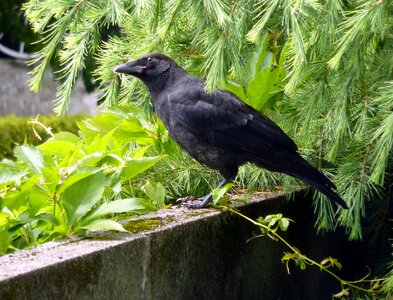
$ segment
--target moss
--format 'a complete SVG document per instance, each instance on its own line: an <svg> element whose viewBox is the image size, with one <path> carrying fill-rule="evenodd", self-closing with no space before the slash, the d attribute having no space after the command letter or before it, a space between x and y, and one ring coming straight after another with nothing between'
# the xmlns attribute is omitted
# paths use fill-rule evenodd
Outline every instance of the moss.
<svg viewBox="0 0 393 300"><path fill-rule="evenodd" d="M174 217L169 216L165 218L161 218L157 217L158 218L145 219L131 220L125 224L123 224L123 227L130 232L135 233L151 230L158 228L163 225L174 221Z"/></svg>

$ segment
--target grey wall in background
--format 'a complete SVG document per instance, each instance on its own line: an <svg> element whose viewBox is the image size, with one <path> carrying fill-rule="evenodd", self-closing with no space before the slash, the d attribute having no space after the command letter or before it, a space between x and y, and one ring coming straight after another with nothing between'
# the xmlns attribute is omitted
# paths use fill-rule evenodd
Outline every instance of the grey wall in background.
<svg viewBox="0 0 393 300"><path fill-rule="evenodd" d="M47 73L42 84L42 89L38 94L34 93L30 90L28 82L31 76L28 72L32 70L32 67L28 67L25 62L8 59L0 59L0 115L14 114L19 116L26 115L49 114L53 114L53 101L56 97L56 89L59 83L54 81L50 72ZM82 82L78 81L72 95L71 105L69 110L69 114L94 114L95 109L96 97L94 94L89 94L84 90L84 86Z"/></svg>

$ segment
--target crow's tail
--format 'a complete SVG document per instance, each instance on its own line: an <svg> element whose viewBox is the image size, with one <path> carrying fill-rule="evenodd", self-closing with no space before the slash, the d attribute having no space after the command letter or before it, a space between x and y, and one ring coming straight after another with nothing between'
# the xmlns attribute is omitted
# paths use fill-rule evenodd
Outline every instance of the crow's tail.
<svg viewBox="0 0 393 300"><path fill-rule="evenodd" d="M330 181L327 177L312 166L299 155L297 160L296 158L292 169L288 174L296 177L307 183L312 187L316 189L325 195L330 199L345 209L349 209L346 203L333 189L337 189L333 182Z"/></svg>
<svg viewBox="0 0 393 300"><path fill-rule="evenodd" d="M320 183L315 182L311 179L298 176L295 176L309 184L312 187L316 189L325 195L334 202L336 203L345 209L349 209L346 203L337 193L332 190L332 187L320 184Z"/></svg>

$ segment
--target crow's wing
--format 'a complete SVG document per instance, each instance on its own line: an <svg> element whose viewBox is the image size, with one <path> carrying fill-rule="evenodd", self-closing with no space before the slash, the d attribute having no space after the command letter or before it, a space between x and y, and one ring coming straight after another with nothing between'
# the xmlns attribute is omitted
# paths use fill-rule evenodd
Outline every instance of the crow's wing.
<svg viewBox="0 0 393 300"><path fill-rule="evenodd" d="M238 153L247 153L257 156L267 153L282 152L294 152L298 149L295 144L275 123L252 108L243 103L234 95L226 91L218 90L213 94L207 94L203 92L178 95L179 99L173 99L176 104L176 117L179 122L198 137L213 145Z"/></svg>

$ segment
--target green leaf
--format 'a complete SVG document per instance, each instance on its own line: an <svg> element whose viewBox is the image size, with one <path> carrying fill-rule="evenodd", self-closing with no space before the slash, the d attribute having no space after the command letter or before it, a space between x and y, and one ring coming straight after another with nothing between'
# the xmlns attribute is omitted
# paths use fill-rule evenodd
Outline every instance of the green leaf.
<svg viewBox="0 0 393 300"><path fill-rule="evenodd" d="M269 68L267 68L258 73L253 80L252 80L247 88L248 100L248 104L255 108L257 110L261 110L267 101L278 92L281 90L281 70L279 69L272 70Z"/></svg>
<svg viewBox="0 0 393 300"><path fill-rule="evenodd" d="M242 86L232 81L229 81L229 80L221 87L224 89L225 89L234 94L240 99L244 102L247 102L247 98L243 88Z"/></svg>
<svg viewBox="0 0 393 300"><path fill-rule="evenodd" d="M134 104L126 104L128 105L116 106L115 106L110 109L108 109L108 112L119 117L123 120L132 120L136 121L142 125L143 127L147 129L151 127L151 123L148 119L146 114L141 108Z"/></svg>
<svg viewBox="0 0 393 300"><path fill-rule="evenodd" d="M100 161L96 164L99 166L107 165L108 166L120 166L124 164L124 159L121 157L117 155L108 153L109 154L104 155Z"/></svg>
<svg viewBox="0 0 393 300"><path fill-rule="evenodd" d="M54 136L47 140L50 141L62 141L69 142L73 144L77 144L82 140L78 136L72 133L64 131L52 135Z"/></svg>
<svg viewBox="0 0 393 300"><path fill-rule="evenodd" d="M67 141L51 140L53 141L48 141L38 146L38 147L44 154L53 155L58 155L56 156L64 157L68 155L76 149L76 145L74 143Z"/></svg>
<svg viewBox="0 0 393 300"><path fill-rule="evenodd" d="M337 259L330 257L328 257L321 261L321 265L327 268L332 267L330 266L336 267L340 270L342 269L342 265Z"/></svg>
<svg viewBox="0 0 393 300"><path fill-rule="evenodd" d="M142 186L142 189L146 194L149 198L151 200L155 203L157 207L162 208L164 207L165 203L166 194L165 189L161 183L156 183L149 181L147 181L145 185Z"/></svg>
<svg viewBox="0 0 393 300"><path fill-rule="evenodd" d="M299 259L300 260L296 260L296 264L300 266L301 270L305 270L306 268L306 264L303 260Z"/></svg>
<svg viewBox="0 0 393 300"><path fill-rule="evenodd" d="M81 220L81 224L87 223L94 219L101 217L108 214L132 212L133 213L146 213L151 212L156 210L156 208L143 199L137 198L129 198L127 199L117 200L104 203L87 215Z"/></svg>
<svg viewBox="0 0 393 300"><path fill-rule="evenodd" d="M22 181L20 187L11 190L7 192L7 193L3 198L2 205L7 207L10 211L14 212L22 207L26 206L28 202L29 197L33 190L36 189L36 185L39 180L41 176L38 174L33 176Z"/></svg>
<svg viewBox="0 0 393 300"><path fill-rule="evenodd" d="M283 219L280 219L278 225L279 223L279 226L280 230L285 232L286 231L287 231L289 224L289 219L285 218L281 218Z"/></svg>
<svg viewBox="0 0 393 300"><path fill-rule="evenodd" d="M6 254L8 249L9 249L10 244L12 239L12 235L6 230L2 230L1 228L0 233L0 254Z"/></svg>
<svg viewBox="0 0 393 300"><path fill-rule="evenodd" d="M41 168L44 167L44 161L41 153L39 149L35 147L27 145L22 145L24 146L20 146L16 147L15 152L14 152L17 159L27 164L34 173L41 173Z"/></svg>
<svg viewBox="0 0 393 300"><path fill-rule="evenodd" d="M34 217L35 220L44 221L52 224L56 226L60 225L60 221L53 215L45 213L41 213L35 216Z"/></svg>
<svg viewBox="0 0 393 300"><path fill-rule="evenodd" d="M106 153L107 152L96 152L91 154L90 154L83 157L76 161L73 165L68 168L68 172L71 174L72 173L82 173L85 168L89 167L96 166L99 161L103 158Z"/></svg>
<svg viewBox="0 0 393 300"><path fill-rule="evenodd" d="M129 160L126 162L126 166L123 170L121 177L122 177L122 182L126 181L132 178L148 169L154 165L164 157L162 154L161 156L147 157L137 159L133 159Z"/></svg>
<svg viewBox="0 0 393 300"><path fill-rule="evenodd" d="M78 174L73 174L67 177L66 178L59 186L57 189L57 194L62 194L66 189L74 184L79 181L83 179L92 175L91 173L76 173Z"/></svg>
<svg viewBox="0 0 393 300"><path fill-rule="evenodd" d="M150 132L151 123L146 120L146 117L142 110L134 105L128 105L130 106L122 107L118 106L104 112L100 115L85 120L79 124L78 124L85 136L89 139L94 139L98 135L104 135L112 131L115 138L122 141L123 143L137 141L141 144L149 144L153 143L152 138L152 132Z"/></svg>
<svg viewBox="0 0 393 300"><path fill-rule="evenodd" d="M91 209L101 198L105 188L105 177L102 172L98 172L98 173L88 176L74 183L64 190L64 192L61 198L61 202L67 214L68 225L70 230L76 222L82 217L88 213Z"/></svg>
<svg viewBox="0 0 393 300"><path fill-rule="evenodd" d="M121 177L121 171L119 170L117 171L112 173L107 179L108 179L107 182L108 188L112 190L115 194L119 194L122 190Z"/></svg>
<svg viewBox="0 0 393 300"><path fill-rule="evenodd" d="M230 188L234 186L234 184L232 183L227 183L227 184L220 188L215 188L212 193L214 203L216 204L217 203L221 200Z"/></svg>
<svg viewBox="0 0 393 300"><path fill-rule="evenodd" d="M276 216L278 215L270 215L266 217L265 220L268 221L268 227L271 228L278 222L280 218L278 217Z"/></svg>
<svg viewBox="0 0 393 300"><path fill-rule="evenodd" d="M348 287L347 289L343 289L339 292L333 295L334 298L341 298L347 296L349 296L351 291Z"/></svg>
<svg viewBox="0 0 393 300"><path fill-rule="evenodd" d="M296 254L288 252L284 252L284 255L281 260L283 262L285 262L294 259L292 260L296 259L297 255L296 257Z"/></svg>
<svg viewBox="0 0 393 300"><path fill-rule="evenodd" d="M131 155L130 157L134 159L136 159L143 158L146 152L150 147L151 146L143 146L145 147L140 147L133 149L130 155Z"/></svg>
<svg viewBox="0 0 393 300"><path fill-rule="evenodd" d="M255 46L255 49L251 54L247 64L247 73L249 77L248 81L251 81L256 75L259 72L261 64L265 57L268 44L267 33L265 33L263 37L260 37Z"/></svg>
<svg viewBox="0 0 393 300"><path fill-rule="evenodd" d="M48 211L50 210L52 205L53 205L53 197L50 197L48 194L41 186L36 185L30 190L32 191L27 192L25 198L25 203L29 205L31 212L31 214L35 214L39 212Z"/></svg>
<svg viewBox="0 0 393 300"><path fill-rule="evenodd" d="M5 183L17 180L21 178L27 174L27 171L23 169L18 165L14 162L9 160L4 160L0 162L0 185L4 183Z"/></svg>
<svg viewBox="0 0 393 300"><path fill-rule="evenodd" d="M47 193L52 197L54 194L56 190L56 188L59 183L61 178L61 174L59 174L59 170L51 165L50 167L46 167L42 168L42 173L44 180L44 184L40 184L42 185L40 187L44 188Z"/></svg>
<svg viewBox="0 0 393 300"><path fill-rule="evenodd" d="M10 219L13 219L13 215L12 212L8 211L7 213L7 209L3 211L0 211L0 228L1 228L8 223L9 223Z"/></svg>
<svg viewBox="0 0 393 300"><path fill-rule="evenodd" d="M113 220L107 219L96 219L98 220L94 220L87 224L81 227L81 228L92 231L105 230L110 230L123 232L127 232L127 230L125 230L121 224Z"/></svg>
<svg viewBox="0 0 393 300"><path fill-rule="evenodd" d="M88 154L92 154L100 151L103 152L107 150L108 150L109 146L113 139L113 135L116 129L114 129L102 136L97 134L89 144L84 145L83 150Z"/></svg>
<svg viewBox="0 0 393 300"><path fill-rule="evenodd" d="M79 123L77 123L85 137L93 138L98 135L104 135L110 132L120 126L123 121L120 117L112 114L105 113L105 114L92 117L84 120Z"/></svg>

